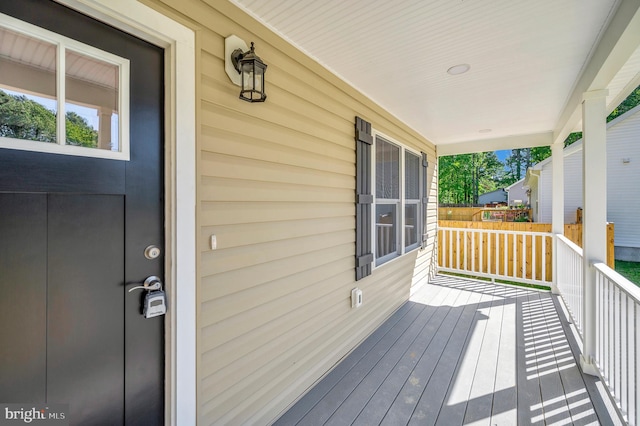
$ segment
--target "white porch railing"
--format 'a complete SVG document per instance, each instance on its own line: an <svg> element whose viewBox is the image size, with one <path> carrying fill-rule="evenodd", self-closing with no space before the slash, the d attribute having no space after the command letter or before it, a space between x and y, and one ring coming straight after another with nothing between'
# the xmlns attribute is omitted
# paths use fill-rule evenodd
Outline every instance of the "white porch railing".
<svg viewBox="0 0 640 426"><path fill-rule="evenodd" d="M637 425L640 407L640 389L636 389L636 384L640 382L640 337L638 333L640 329L640 288L610 268L604 263L595 263L596 272L596 363L604 380L620 408L627 421L631 425Z"/></svg>
<svg viewBox="0 0 640 426"><path fill-rule="evenodd" d="M439 270L518 282L545 285L550 285L552 280L551 267L552 241L553 233L543 232L529 232L498 230L455 228L440 227L438 236L439 246Z"/></svg>
<svg viewBox="0 0 640 426"><path fill-rule="evenodd" d="M628 424L640 426L640 357L640 288L616 272L604 263L596 263L595 312L586 312L584 308L585 287L583 250L578 246L562 235L556 235L557 288L582 339L585 335L586 315L595 315L595 345L594 363ZM440 227L438 231L438 256L439 270L520 282L551 285L552 234L545 232L528 232Z"/></svg>
<svg viewBox="0 0 640 426"><path fill-rule="evenodd" d="M381 257L394 252L397 250L397 245L394 224L376 223L376 250L377 256ZM405 244L408 246L417 243L418 237L414 225L405 225Z"/></svg>
<svg viewBox="0 0 640 426"><path fill-rule="evenodd" d="M558 266L557 277L557 287L571 316L573 321L582 336L584 322L583 311L583 250L578 246L562 235L557 235L557 262Z"/></svg>
<svg viewBox="0 0 640 426"><path fill-rule="evenodd" d="M396 238L393 224L386 224L376 223L376 252L379 257L386 255L396 250Z"/></svg>

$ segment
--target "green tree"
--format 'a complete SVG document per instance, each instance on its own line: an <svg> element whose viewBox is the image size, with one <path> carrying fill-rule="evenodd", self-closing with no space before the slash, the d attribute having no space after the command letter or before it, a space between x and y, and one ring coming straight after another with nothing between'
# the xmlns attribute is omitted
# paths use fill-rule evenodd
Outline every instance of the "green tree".
<svg viewBox="0 0 640 426"><path fill-rule="evenodd" d="M631 94L614 109L608 116L606 121L609 122L640 104L640 86L638 86Z"/></svg>
<svg viewBox="0 0 640 426"><path fill-rule="evenodd" d="M439 158L439 203L468 204L477 204L479 195L496 189L503 166L494 152L486 152L482 153L466 154L442 157Z"/></svg>
<svg viewBox="0 0 640 426"><path fill-rule="evenodd" d="M0 136L18 139L22 139L54 143L56 142L56 118L54 113L35 101L29 100L24 96L8 94L0 89Z"/></svg>
<svg viewBox="0 0 640 426"><path fill-rule="evenodd" d="M56 143L56 117L55 112L49 110L39 103L21 95L12 95L0 90L0 137L8 137L18 139L52 143ZM76 113L71 111L66 113L65 125L66 129L66 140L68 144L95 148L98 144L98 132L90 126L86 120Z"/></svg>
<svg viewBox="0 0 640 426"><path fill-rule="evenodd" d="M66 112L66 138L67 144L81 146L96 148L98 144L98 132L88 125L86 119L73 112Z"/></svg>

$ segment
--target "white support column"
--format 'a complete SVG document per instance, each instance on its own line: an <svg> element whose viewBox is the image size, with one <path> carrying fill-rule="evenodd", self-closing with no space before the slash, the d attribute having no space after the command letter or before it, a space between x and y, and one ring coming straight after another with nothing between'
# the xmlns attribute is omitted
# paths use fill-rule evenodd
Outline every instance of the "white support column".
<svg viewBox="0 0 640 426"><path fill-rule="evenodd" d="M551 146L552 152L552 232L554 235L553 246L552 269L552 280L551 291L555 294L559 294L558 285L558 260L557 239L556 235L564 235L564 154L563 152L564 146L563 142L555 143Z"/></svg>
<svg viewBox="0 0 640 426"><path fill-rule="evenodd" d="M581 367L584 373L595 375L599 374L593 358L596 352L596 326L595 322L596 314L596 297L595 293L596 279L595 269L592 265L596 262L606 261L607 242L606 235L607 202L606 169L606 102L607 90L599 90L585 93L583 97L583 204L583 260L584 282L584 304L583 308L584 322L584 340L583 353L581 357Z"/></svg>

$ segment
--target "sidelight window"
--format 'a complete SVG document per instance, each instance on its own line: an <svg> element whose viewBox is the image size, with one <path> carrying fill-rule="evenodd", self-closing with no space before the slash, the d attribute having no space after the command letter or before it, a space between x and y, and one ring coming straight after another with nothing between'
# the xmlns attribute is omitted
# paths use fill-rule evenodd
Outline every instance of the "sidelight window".
<svg viewBox="0 0 640 426"><path fill-rule="evenodd" d="M0 148L4 148L82 156L129 160L128 105L129 64L128 60L8 16L0 15L2 19L0 25Z"/></svg>

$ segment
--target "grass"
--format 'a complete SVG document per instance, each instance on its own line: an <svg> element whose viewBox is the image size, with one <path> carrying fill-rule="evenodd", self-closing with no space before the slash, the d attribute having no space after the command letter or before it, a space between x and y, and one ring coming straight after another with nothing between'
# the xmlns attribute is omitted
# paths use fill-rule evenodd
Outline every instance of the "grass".
<svg viewBox="0 0 640 426"><path fill-rule="evenodd" d="M629 280L640 287L640 263L636 262L621 261L617 260L615 262L615 270Z"/></svg>

